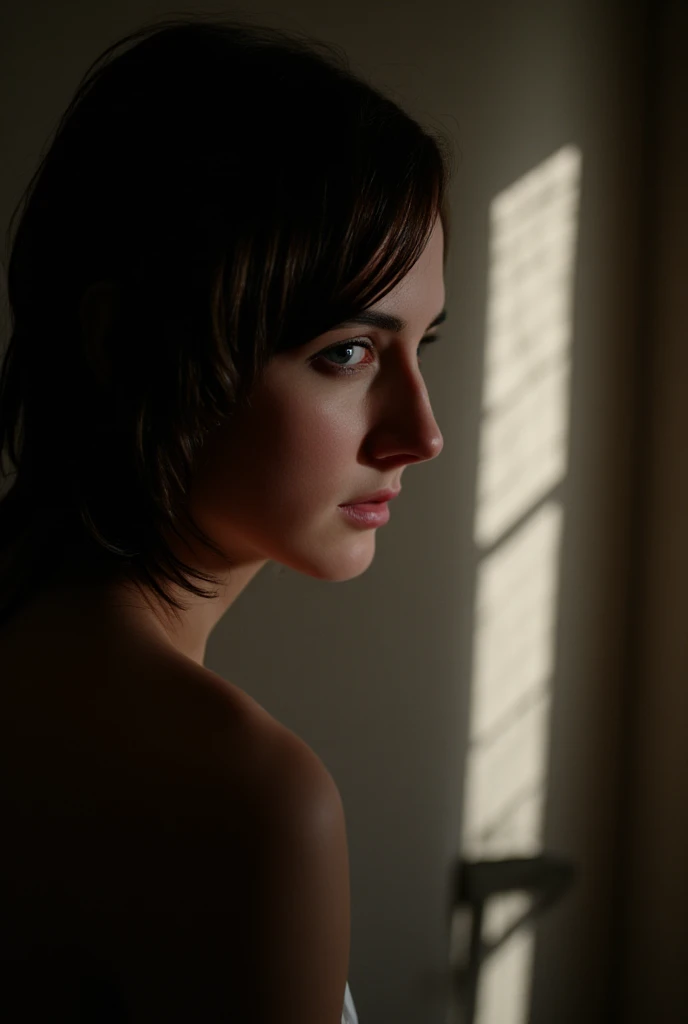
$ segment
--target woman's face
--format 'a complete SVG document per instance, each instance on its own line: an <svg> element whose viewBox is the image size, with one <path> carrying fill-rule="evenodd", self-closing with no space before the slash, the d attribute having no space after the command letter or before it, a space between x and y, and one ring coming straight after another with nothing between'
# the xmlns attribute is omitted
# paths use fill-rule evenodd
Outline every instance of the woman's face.
<svg viewBox="0 0 688 1024"><path fill-rule="evenodd" d="M399 489L406 466L435 458L442 451L443 437L435 420L418 360L419 343L444 306L443 233L439 217L426 249L405 278L372 309L402 318L406 326L399 332L354 324L329 331L305 346L274 355L251 397L251 406L243 408L208 440L194 480L191 507L197 520L235 565L271 560L316 578L342 582L363 573L374 557L376 529L354 524L338 506L384 488Z"/></svg>

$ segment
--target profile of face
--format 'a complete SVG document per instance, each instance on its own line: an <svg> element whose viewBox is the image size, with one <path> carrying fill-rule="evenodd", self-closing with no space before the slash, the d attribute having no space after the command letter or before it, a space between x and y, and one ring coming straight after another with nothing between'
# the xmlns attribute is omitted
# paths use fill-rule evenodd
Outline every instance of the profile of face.
<svg viewBox="0 0 688 1024"><path fill-rule="evenodd" d="M405 467L435 458L442 450L443 438L435 420L419 361L419 343L444 306L443 232L439 217L424 252L406 276L372 310L391 314L406 323L401 332L354 324L331 330L306 345L273 355L247 406L209 437L194 476L190 505L193 515L235 566L267 559L316 578L339 582L354 578L366 570L374 557L376 528L355 523L338 506L385 488L399 490Z"/></svg>

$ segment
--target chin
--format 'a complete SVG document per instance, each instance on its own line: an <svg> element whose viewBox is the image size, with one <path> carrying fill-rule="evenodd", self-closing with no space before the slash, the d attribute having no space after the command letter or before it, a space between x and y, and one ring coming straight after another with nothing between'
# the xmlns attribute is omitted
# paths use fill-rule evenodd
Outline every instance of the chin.
<svg viewBox="0 0 688 1024"><path fill-rule="evenodd" d="M291 559L284 557L276 560L281 565L315 579L332 582L346 582L363 574L371 565L375 555L374 530L361 535L359 539L350 545L346 551L342 545L337 551L334 546L321 558L311 556Z"/></svg>

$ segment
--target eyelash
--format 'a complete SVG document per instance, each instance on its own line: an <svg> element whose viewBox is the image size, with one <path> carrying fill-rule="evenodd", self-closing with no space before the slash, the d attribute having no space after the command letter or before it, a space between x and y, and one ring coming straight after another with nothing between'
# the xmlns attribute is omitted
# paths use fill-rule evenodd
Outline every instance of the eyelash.
<svg viewBox="0 0 688 1024"><path fill-rule="evenodd" d="M357 346L363 347L370 351L375 351L375 346L370 340L363 338L354 338L329 347L313 357L313 362L323 358L330 352ZM329 369L334 371L335 375L344 375L349 376L360 372L359 367L367 366L371 364L358 364L352 367L341 366L333 363L327 363ZM424 336L419 343L419 353L423 346L432 342L439 340L440 335L434 334ZM419 365L421 364L420 358L418 359Z"/></svg>

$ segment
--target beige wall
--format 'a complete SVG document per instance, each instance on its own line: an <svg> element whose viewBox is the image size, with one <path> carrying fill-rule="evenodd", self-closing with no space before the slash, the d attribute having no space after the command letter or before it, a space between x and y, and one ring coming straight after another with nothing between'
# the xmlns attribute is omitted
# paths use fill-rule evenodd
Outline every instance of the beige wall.
<svg viewBox="0 0 688 1024"><path fill-rule="evenodd" d="M444 1024L449 876L460 845L470 679L474 644L477 556L473 538L489 261L489 213L491 200L566 145L582 153L583 179L573 311L572 361L567 473L558 493L565 515L555 620L556 644L544 833L546 845L579 863L578 887L544 922L536 948L532 1024L605 1022L612 967L610 937L624 646L634 353L633 288L637 271L636 216L640 136L639 17L622 5L589 0L488 0L477 5L366 0L327 4L294 0L287 12L250 3L244 9L272 24L305 31L343 46L355 66L429 124L437 123L453 135L459 160L453 191L453 248L446 276L449 318L438 351L428 355L426 378L446 444L441 459L405 473L403 499L377 540L376 562L364 576L339 587L266 568L218 627L208 646L208 665L245 689L315 748L339 783L347 814L352 882L351 984L362 1024ZM25 0L0 15L2 144L0 221L4 227L43 146L86 66L112 40L167 7L150 1L106 6L72 0L53 3ZM678 334L673 335L672 359L678 360ZM657 614L656 642L666 622Z"/></svg>

